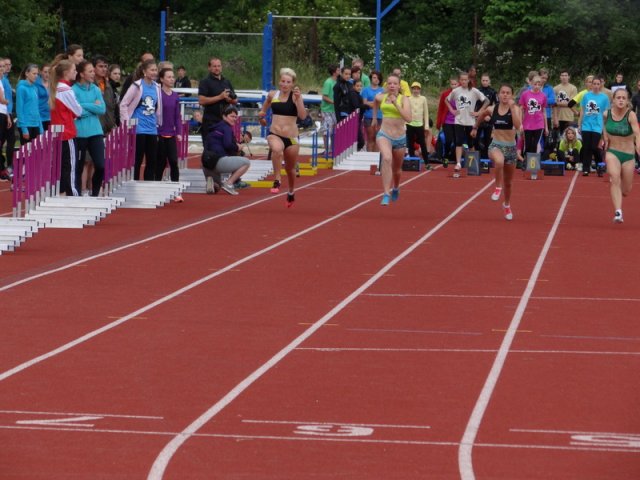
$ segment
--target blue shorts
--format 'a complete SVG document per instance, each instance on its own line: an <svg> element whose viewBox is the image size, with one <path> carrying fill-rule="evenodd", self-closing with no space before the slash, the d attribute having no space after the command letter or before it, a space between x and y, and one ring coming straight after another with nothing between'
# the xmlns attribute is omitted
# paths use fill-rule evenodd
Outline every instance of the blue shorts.
<svg viewBox="0 0 640 480"><path fill-rule="evenodd" d="M386 134L384 131L381 130L377 132L376 138L384 138L390 141L391 143L392 150L401 149L406 148L406 136L404 135L400 137L394 138Z"/></svg>

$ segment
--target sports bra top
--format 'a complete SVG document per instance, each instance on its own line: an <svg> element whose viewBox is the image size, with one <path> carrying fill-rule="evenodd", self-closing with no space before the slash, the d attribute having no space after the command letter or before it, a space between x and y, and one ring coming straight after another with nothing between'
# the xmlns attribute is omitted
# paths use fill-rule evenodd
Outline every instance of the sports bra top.
<svg viewBox="0 0 640 480"><path fill-rule="evenodd" d="M606 123L605 125L606 131L609 135L616 136L627 136L632 135L633 131L628 119L629 114L631 110L628 110L622 119L618 121L613 120L611 110L608 110Z"/></svg>
<svg viewBox="0 0 640 480"><path fill-rule="evenodd" d="M271 101L271 105L272 113L276 115L298 117L297 107L293 100L293 94L290 92L287 100L283 102L279 97L281 92L277 91Z"/></svg>
<svg viewBox="0 0 640 480"><path fill-rule="evenodd" d="M397 118L402 118L400 113L399 108L402 108L402 104L403 94L398 94L396 101L398 108L390 103L386 103L387 98L389 94L384 94L381 103L381 108L380 106L382 112L383 118L390 118L388 119Z"/></svg>
<svg viewBox="0 0 640 480"><path fill-rule="evenodd" d="M513 121L510 107L504 115L499 115L499 104L496 104L493 111L491 118L491 122L495 130L513 130Z"/></svg>

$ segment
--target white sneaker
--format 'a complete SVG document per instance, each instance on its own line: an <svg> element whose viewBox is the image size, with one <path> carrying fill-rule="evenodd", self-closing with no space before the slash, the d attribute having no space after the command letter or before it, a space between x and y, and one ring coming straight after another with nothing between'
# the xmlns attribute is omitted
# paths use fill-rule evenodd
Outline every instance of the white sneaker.
<svg viewBox="0 0 640 480"><path fill-rule="evenodd" d="M576 168L576 169L578 172L582 172L583 168L582 163L577 163Z"/></svg>
<svg viewBox="0 0 640 480"><path fill-rule="evenodd" d="M509 221L513 220L513 213L510 207L511 206L508 206L503 204L504 215L505 219Z"/></svg>
<svg viewBox="0 0 640 480"><path fill-rule="evenodd" d="M238 193L234 188L233 186L226 183L223 183L221 186L222 190L231 195L238 195Z"/></svg>
<svg viewBox="0 0 640 480"><path fill-rule="evenodd" d="M213 177L207 177L206 182L206 193L209 194L214 194L214 182Z"/></svg>
<svg viewBox="0 0 640 480"><path fill-rule="evenodd" d="M491 200L494 201L498 201L501 195L502 188L497 186L491 196Z"/></svg>
<svg viewBox="0 0 640 480"><path fill-rule="evenodd" d="M613 220L614 223L618 223L620 224L624 222L622 212L621 210L616 210Z"/></svg>

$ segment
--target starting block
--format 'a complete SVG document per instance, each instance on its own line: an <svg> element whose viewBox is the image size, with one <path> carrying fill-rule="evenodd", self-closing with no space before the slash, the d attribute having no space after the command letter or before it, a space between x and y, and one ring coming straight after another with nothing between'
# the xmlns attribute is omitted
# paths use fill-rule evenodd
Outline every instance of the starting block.
<svg viewBox="0 0 640 480"><path fill-rule="evenodd" d="M525 175L530 179L534 180L538 178L538 174L541 169L541 160L540 153L534 153L528 152L526 155Z"/></svg>
<svg viewBox="0 0 640 480"><path fill-rule="evenodd" d="M465 157L465 162L468 176L480 176L482 173L482 169L481 169L479 152L475 151L467 151Z"/></svg>
<svg viewBox="0 0 640 480"><path fill-rule="evenodd" d="M419 157L405 157L403 160L402 166L402 170L405 171L420 171L421 169L421 165L422 159Z"/></svg>
<svg viewBox="0 0 640 480"><path fill-rule="evenodd" d="M565 172L565 166L564 162L560 161L545 160L545 161L540 162L545 176L563 176Z"/></svg>
<svg viewBox="0 0 640 480"><path fill-rule="evenodd" d="M486 173L486 174L490 173L490 169L493 165L490 159L481 159L480 162L480 169L482 174Z"/></svg>

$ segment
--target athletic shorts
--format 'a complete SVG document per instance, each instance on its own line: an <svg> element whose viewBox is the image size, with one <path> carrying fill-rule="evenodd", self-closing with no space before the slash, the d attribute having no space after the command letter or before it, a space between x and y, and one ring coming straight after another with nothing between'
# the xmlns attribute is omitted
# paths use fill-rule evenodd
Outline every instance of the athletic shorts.
<svg viewBox="0 0 640 480"><path fill-rule="evenodd" d="M376 134L376 138L384 138L390 141L391 143L392 150L401 149L406 148L406 134L401 137L394 138L385 133L382 129Z"/></svg>
<svg viewBox="0 0 640 480"><path fill-rule="evenodd" d="M623 164L631 160L635 160L635 154L633 153L622 152L617 150L611 149L609 149L608 152L614 155L618 160L621 164Z"/></svg>
<svg viewBox="0 0 640 480"><path fill-rule="evenodd" d="M504 164L507 165L515 164L517 160L516 142L503 142L493 139L488 149L489 150L496 149L502 152L504 159Z"/></svg>

